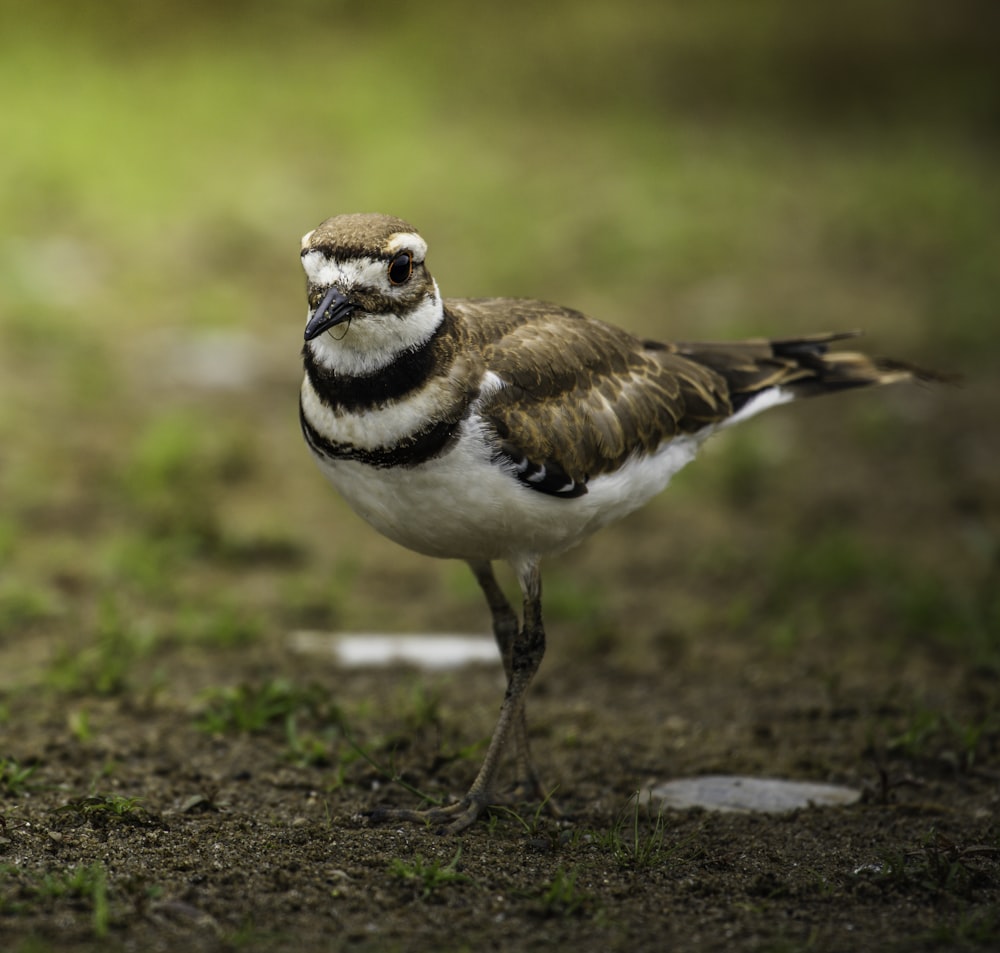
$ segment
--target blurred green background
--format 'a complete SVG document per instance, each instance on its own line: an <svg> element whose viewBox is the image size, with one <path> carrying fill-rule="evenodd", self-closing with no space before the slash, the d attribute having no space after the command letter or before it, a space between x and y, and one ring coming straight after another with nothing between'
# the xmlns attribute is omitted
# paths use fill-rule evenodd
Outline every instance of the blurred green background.
<svg viewBox="0 0 1000 953"><path fill-rule="evenodd" d="M657 639L664 626L652 592L666 586L682 630L734 629L770 610L774 635L829 625L938 635L994 652L998 519L997 360L1000 355L1000 73L995 66L1000 7L994 2L725 0L597 3L413 4L319 2L3 2L0 16L0 634L34 634L33 645L121 635L136 653L163 639L235 642L298 626L485 627L478 595L459 570L404 554L359 525L320 480L297 434L296 403L304 303L297 239L332 213L377 210L410 219L430 241L429 263L445 295L522 295L556 300L646 335L693 339L865 328L867 348L965 374L963 390L909 388L781 412L729 437L646 513L554 572L548 589L556 625L592 621L599 603ZM826 612L865 585L864 611Z"/></svg>

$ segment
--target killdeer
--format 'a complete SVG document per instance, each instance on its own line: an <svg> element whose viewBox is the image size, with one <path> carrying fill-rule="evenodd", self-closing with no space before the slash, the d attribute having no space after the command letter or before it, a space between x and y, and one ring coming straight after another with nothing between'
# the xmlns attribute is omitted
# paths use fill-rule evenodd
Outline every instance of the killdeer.
<svg viewBox="0 0 1000 953"><path fill-rule="evenodd" d="M302 238L301 260L307 277L308 312L299 416L304 436L319 466L357 514L392 541L429 556L466 560L485 596L508 683L499 716L480 771L464 797L442 808L381 810L373 818L425 822L450 833L464 830L498 797L495 786L502 750L513 735L523 795L544 796L528 750L523 698L545 652L539 560L570 547L659 494L713 432L796 398L931 375L899 362L828 349L831 343L856 333L722 343L664 343L641 339L565 307L515 298L443 299L426 265L427 243L409 223L386 215L354 214L329 218ZM524 598L521 622L494 577L492 563L499 559L512 566Z"/></svg>

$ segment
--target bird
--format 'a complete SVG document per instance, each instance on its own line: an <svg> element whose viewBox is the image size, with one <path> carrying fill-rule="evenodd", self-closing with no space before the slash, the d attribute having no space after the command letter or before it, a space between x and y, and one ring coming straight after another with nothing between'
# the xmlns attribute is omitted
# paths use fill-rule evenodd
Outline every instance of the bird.
<svg viewBox="0 0 1000 953"><path fill-rule="evenodd" d="M307 297L299 412L303 438L322 471L354 511L384 536L417 553L467 562L486 600L507 683L500 712L481 766L465 796L426 808L378 808L367 813L372 822L416 822L450 834L466 830L487 810L515 798L549 800L529 751L524 700L545 652L540 564L643 505L662 490L711 435L775 406L800 398L935 375L904 362L835 348L858 331L719 343L670 343L640 338L569 308L537 300L511 297L443 298L427 266L427 243L413 225L384 214L341 214L326 220L301 238ZM493 566L500 561L511 566L523 597L520 618L498 583ZM502 755L514 744L518 779L510 795L497 791Z"/></svg>

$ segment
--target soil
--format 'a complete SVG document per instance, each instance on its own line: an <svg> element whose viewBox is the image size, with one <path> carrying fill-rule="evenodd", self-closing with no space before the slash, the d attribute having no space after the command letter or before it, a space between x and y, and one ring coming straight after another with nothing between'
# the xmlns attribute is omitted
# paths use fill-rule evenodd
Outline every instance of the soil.
<svg viewBox="0 0 1000 953"><path fill-rule="evenodd" d="M455 674L419 675L404 669L345 671L272 645L231 652L162 651L149 674L151 694L71 699L45 691L8 699L6 756L35 772L2 802L0 935L5 949L366 950L558 949L603 950L970 949L996 942L1000 875L997 732L978 740L975 762L938 723L908 746L888 735L904 731L914 703L945 706L955 723L981 724L990 713L996 685L993 675L917 661L894 670L859 664L831 685L828 654L800 651L780 666L750 644L690 648L681 664L668 664L668 648L645 671L614 660L554 658L530 699L533 742L564 817L557 820L528 803L517 813L500 810L457 838L409 826L370 827L362 812L377 804L416 804L416 797L356 754L357 747L428 794L460 793L471 779L499 697L498 670L484 665ZM837 780L864 787L858 806L774 815L636 811L634 794L652 779L718 771ZM226 710L218 693L203 695L201 686L297 686L297 737L324 738L320 757L296 759L289 754L289 725L278 715L255 730L231 731L203 724L207 712ZM81 867L104 871L103 895L56 885Z"/></svg>

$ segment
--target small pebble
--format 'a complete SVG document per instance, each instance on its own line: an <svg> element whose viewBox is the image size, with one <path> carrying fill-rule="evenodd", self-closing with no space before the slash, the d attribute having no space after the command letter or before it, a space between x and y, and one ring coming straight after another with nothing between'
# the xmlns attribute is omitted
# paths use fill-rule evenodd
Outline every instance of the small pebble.
<svg viewBox="0 0 1000 953"><path fill-rule="evenodd" d="M837 785L779 779L718 775L711 775L696 778L678 779L654 785L643 794L640 802L672 809L695 808L726 812L765 812L774 813L814 807L845 806L858 802L861 791Z"/></svg>

